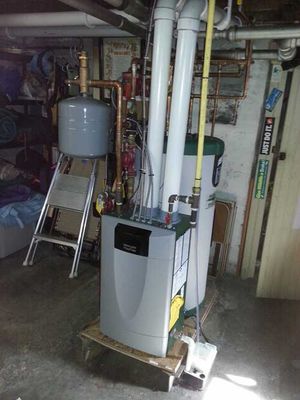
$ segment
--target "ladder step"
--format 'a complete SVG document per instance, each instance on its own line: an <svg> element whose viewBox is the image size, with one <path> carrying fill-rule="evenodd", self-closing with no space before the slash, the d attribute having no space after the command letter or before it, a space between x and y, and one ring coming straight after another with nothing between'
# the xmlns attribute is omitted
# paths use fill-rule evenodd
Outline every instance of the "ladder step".
<svg viewBox="0 0 300 400"><path fill-rule="evenodd" d="M54 207L67 209L75 211L83 212L86 199L88 191L89 178L65 174L59 174L56 178L51 192L49 193L48 204Z"/></svg>
<svg viewBox="0 0 300 400"><path fill-rule="evenodd" d="M47 235L43 234L33 234L34 238L39 241L43 241L56 244L63 245L76 249L78 245L77 241L66 239L62 239Z"/></svg>

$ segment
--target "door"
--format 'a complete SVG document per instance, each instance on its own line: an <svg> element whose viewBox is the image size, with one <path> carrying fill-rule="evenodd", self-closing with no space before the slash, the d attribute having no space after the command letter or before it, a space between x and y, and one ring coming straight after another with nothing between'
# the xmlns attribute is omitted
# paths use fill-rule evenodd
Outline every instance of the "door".
<svg viewBox="0 0 300 400"><path fill-rule="evenodd" d="M261 262L257 291L257 296L262 297L300 300L300 67L294 71L280 150L281 157L278 161L271 202Z"/></svg>

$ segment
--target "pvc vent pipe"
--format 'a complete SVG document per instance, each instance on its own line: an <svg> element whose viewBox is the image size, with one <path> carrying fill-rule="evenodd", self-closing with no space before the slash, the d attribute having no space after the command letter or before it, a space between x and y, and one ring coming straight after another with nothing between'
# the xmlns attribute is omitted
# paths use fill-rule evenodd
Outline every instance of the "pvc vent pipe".
<svg viewBox="0 0 300 400"><path fill-rule="evenodd" d="M178 21L178 35L176 51L176 56L173 86L168 139L164 180L164 185L162 203L162 219L168 211L170 195L179 194L184 151L184 146L188 119L189 105L193 75L194 62L196 49L197 37L200 26L200 19L205 11L205 2L197 0L188 0L183 8ZM178 202L175 202L173 210L175 214L178 209Z"/></svg>
<svg viewBox="0 0 300 400"><path fill-rule="evenodd" d="M5 14L0 14L0 27L26 27L31 28L36 27L77 26L85 26L89 28L97 26L102 26L107 25L107 23L99 19L80 11L69 11L67 12L60 12L38 13L27 13Z"/></svg>
<svg viewBox="0 0 300 400"><path fill-rule="evenodd" d="M152 62L152 70L150 96L148 130L148 136L147 145L152 165L153 175L153 209L158 208L159 199L160 179L165 129L169 75L169 68L171 56L172 39L175 17L176 0L158 0L154 16L154 36ZM146 193L149 183L149 171L147 171L146 176L144 199L148 194ZM150 200L146 207L151 208Z"/></svg>

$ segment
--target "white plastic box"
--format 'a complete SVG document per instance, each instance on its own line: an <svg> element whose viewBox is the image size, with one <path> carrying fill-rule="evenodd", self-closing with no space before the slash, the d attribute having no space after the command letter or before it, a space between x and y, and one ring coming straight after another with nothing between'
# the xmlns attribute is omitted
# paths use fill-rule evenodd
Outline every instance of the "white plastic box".
<svg viewBox="0 0 300 400"><path fill-rule="evenodd" d="M16 252L25 247L29 244L33 234L35 224L29 224L24 226L24 228L19 228L21 227L15 226L7 227L0 225L0 259L5 257L11 254Z"/></svg>

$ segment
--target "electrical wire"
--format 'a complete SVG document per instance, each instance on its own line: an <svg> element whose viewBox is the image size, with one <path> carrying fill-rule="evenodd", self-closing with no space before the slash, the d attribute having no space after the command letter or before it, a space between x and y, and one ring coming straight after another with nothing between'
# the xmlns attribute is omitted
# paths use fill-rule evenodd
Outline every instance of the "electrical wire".
<svg viewBox="0 0 300 400"><path fill-rule="evenodd" d="M150 223L152 222L152 218L153 200L153 171L150 156L147 146L145 148L147 161L149 172L149 181L146 200L146 205L147 205L149 201L149 197L151 196L150 216ZM145 214L142 218L147 219L147 207L145 207L145 211L144 209Z"/></svg>
<svg viewBox="0 0 300 400"><path fill-rule="evenodd" d="M148 150L146 142L144 146L145 158L148 164L149 178L149 184L147 192L146 201L147 206L150 196L150 215L149 222L152 223L153 205L153 172L150 154ZM147 212L141 204L141 187L139 190L139 196L137 196L133 213L131 218L135 218L135 215L138 203L140 207L141 213L138 217L140 219L147 220ZM131 118L127 118L127 121L131 122L135 124L137 129L137 132L141 140L143 134L142 129L139 123L135 120ZM140 171L141 171L139 185L141 180L146 175L142 175L143 171L142 172L142 165ZM140 147L136 145L139 150L142 151ZM138 201L139 198L139 203Z"/></svg>
<svg viewBox="0 0 300 400"><path fill-rule="evenodd" d="M141 197L139 211L139 219L141 219L142 211L144 206L145 172L145 151L147 131L146 120L146 82L147 62L149 58L148 54L149 52L151 36L153 26L154 12L156 4L156 0L154 0L152 5L150 17L148 26L147 30L146 45L143 59L142 82L142 166L141 173L143 174L141 184ZM147 202L146 205L147 208Z"/></svg>
<svg viewBox="0 0 300 400"><path fill-rule="evenodd" d="M117 109L117 107L115 103L114 97L115 93L115 89L113 87L111 90L111 102L115 110Z"/></svg>

